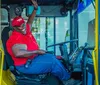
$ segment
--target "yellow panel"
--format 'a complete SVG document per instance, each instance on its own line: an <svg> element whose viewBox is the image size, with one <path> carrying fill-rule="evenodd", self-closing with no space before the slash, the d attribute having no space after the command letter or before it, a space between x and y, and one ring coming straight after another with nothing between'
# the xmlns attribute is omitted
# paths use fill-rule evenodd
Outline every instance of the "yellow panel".
<svg viewBox="0 0 100 85"><path fill-rule="evenodd" d="M3 85L7 85L2 79L1 84Z"/></svg>
<svg viewBox="0 0 100 85"><path fill-rule="evenodd" d="M0 48L3 48L1 39L0 42Z"/></svg>
<svg viewBox="0 0 100 85"><path fill-rule="evenodd" d="M15 85L15 79L13 74L10 74L12 73L8 70L9 71L3 71L2 80L1 85Z"/></svg>
<svg viewBox="0 0 100 85"><path fill-rule="evenodd" d="M3 67L4 57L4 53L2 49L0 47L0 85L1 85L2 76L3 70L2 72Z"/></svg>
<svg viewBox="0 0 100 85"><path fill-rule="evenodd" d="M9 70L5 71L3 71L3 67L4 57L4 53L2 49L0 47L0 85L15 85L15 81L14 74L13 76Z"/></svg>

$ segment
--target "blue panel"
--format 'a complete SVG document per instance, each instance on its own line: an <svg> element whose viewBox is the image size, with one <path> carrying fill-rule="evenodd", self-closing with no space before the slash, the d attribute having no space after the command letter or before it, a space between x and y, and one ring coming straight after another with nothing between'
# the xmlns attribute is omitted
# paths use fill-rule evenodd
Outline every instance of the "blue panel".
<svg viewBox="0 0 100 85"><path fill-rule="evenodd" d="M27 15L30 15L32 12L34 8L34 6L27 6ZM38 6L38 10L36 11L36 15L40 15L41 10L40 7L41 6Z"/></svg>
<svg viewBox="0 0 100 85"><path fill-rule="evenodd" d="M92 76L93 77L91 73L88 72L88 78L87 85L93 85L92 82L93 82L92 78L93 80Z"/></svg>
<svg viewBox="0 0 100 85"><path fill-rule="evenodd" d="M84 0L83 2L79 3L77 11L78 11L78 13L82 12L83 10L91 4L91 0Z"/></svg>

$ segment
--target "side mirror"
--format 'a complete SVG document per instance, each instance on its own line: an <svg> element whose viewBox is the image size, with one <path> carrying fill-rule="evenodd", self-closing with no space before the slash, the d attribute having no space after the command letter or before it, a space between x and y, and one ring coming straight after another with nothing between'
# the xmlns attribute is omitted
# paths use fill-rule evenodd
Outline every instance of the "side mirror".
<svg viewBox="0 0 100 85"><path fill-rule="evenodd" d="M68 14L68 9L63 7L63 8L60 9L60 12L62 16L67 16Z"/></svg>
<svg viewBox="0 0 100 85"><path fill-rule="evenodd" d="M21 16L23 9L21 6L16 6L14 10L14 11L16 15L17 16Z"/></svg>

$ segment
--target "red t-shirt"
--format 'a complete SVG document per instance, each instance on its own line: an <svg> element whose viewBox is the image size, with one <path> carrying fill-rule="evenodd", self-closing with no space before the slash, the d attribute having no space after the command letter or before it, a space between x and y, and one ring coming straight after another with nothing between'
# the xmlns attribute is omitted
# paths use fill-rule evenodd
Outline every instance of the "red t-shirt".
<svg viewBox="0 0 100 85"><path fill-rule="evenodd" d="M17 66L25 64L28 59L31 58L33 58L37 55L35 55L28 57L19 57L21 58L14 56L14 55L12 51L12 46L15 44L26 44L27 46L27 50L29 51L33 50L31 51L36 50L40 49L39 48L39 47L35 39L30 30L30 26L27 22L26 27L26 34L25 35L14 30L12 33L12 34L8 40L7 41L6 45L8 53L10 54L14 62L14 65Z"/></svg>

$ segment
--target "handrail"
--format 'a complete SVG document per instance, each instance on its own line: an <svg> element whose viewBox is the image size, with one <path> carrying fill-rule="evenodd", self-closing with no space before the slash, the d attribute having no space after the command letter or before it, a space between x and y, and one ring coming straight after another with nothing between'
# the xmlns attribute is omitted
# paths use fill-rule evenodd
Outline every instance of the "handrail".
<svg viewBox="0 0 100 85"><path fill-rule="evenodd" d="M97 71L98 66L97 68L96 56L95 51L96 53L96 48L94 51L93 49L92 55L94 67L95 79L95 85L99 85L98 80L98 69Z"/></svg>
<svg viewBox="0 0 100 85"><path fill-rule="evenodd" d="M55 45L60 45L68 43L75 42L79 40L77 39L73 39L75 40L70 40L68 41L55 44L47 46L48 47L57 46Z"/></svg>
<svg viewBox="0 0 100 85"><path fill-rule="evenodd" d="M4 60L4 52L0 47L1 54L0 58L1 56L1 61L0 64L1 62L0 71L0 85L1 85L2 79L3 66Z"/></svg>
<svg viewBox="0 0 100 85"><path fill-rule="evenodd" d="M93 58L94 64L95 76L96 80L95 85L99 85L98 76L98 50L99 52L98 47L99 47L98 44L99 36L98 38L99 33L98 35L99 29L98 31L99 28L98 23L99 25L98 20L98 8L99 8L98 4L98 0L95 0L95 48L93 52Z"/></svg>

